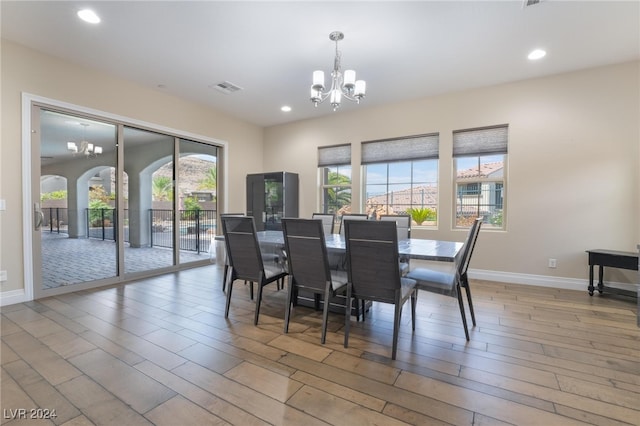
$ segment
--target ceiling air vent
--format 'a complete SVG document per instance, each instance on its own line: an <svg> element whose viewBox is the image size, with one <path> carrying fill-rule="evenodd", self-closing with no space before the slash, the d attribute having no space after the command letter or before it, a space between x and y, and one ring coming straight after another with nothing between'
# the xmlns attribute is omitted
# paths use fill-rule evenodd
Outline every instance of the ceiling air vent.
<svg viewBox="0 0 640 426"><path fill-rule="evenodd" d="M229 94L242 90L242 88L230 82L226 81L210 86L211 87L225 94Z"/></svg>

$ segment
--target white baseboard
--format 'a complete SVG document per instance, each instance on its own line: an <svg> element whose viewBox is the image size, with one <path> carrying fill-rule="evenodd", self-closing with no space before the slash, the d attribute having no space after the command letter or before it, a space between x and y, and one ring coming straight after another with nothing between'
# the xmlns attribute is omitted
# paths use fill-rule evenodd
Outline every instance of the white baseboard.
<svg viewBox="0 0 640 426"><path fill-rule="evenodd" d="M580 279L539 275L517 273L474 269L469 269L468 274L471 279L478 279L499 282L546 287L583 291L587 291L588 283L588 279ZM23 289L19 289L0 293L0 306L6 306L27 301L26 293ZM613 282L604 282L607 286L619 288L635 292L638 288L638 284L621 283Z"/></svg>
<svg viewBox="0 0 640 426"><path fill-rule="evenodd" d="M24 289L19 289L17 290L13 290L0 293L0 306L6 306L14 304L21 303L27 301L26 293L25 293Z"/></svg>
<svg viewBox="0 0 640 426"><path fill-rule="evenodd" d="M547 287L583 291L587 291L588 287L588 280L562 277L515 273L496 271L473 269L468 269L468 276L473 279L479 279L491 281ZM605 286L615 287L635 292L638 288L638 284L634 284L613 282L605 282Z"/></svg>

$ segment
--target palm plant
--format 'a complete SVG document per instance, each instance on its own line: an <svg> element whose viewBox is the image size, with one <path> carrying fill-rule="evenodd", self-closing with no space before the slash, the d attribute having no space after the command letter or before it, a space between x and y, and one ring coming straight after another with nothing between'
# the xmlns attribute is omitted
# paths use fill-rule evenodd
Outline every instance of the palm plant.
<svg viewBox="0 0 640 426"><path fill-rule="evenodd" d="M152 185L152 195L154 200L159 201L169 201L173 199L173 182L169 177L165 176L157 176L153 178Z"/></svg>
<svg viewBox="0 0 640 426"><path fill-rule="evenodd" d="M325 190L325 204L328 206L335 206L336 210L340 209L343 206L351 204L351 191L350 187L351 181L350 177L336 172L329 172L327 178L327 184L333 186Z"/></svg>
<svg viewBox="0 0 640 426"><path fill-rule="evenodd" d="M216 190L217 186L217 167L210 167L204 177L199 183L198 189L212 190Z"/></svg>

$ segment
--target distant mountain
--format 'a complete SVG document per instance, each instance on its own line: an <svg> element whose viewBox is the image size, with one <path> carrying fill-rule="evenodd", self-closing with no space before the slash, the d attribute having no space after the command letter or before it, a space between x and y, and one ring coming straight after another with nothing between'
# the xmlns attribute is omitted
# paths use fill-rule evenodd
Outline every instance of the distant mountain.
<svg viewBox="0 0 640 426"><path fill-rule="evenodd" d="M200 187L202 181L209 172L209 169L216 167L216 163L212 161L207 161L195 156L180 157L179 164L180 187L179 190L180 193L197 191L204 191L198 187ZM154 176L164 176L172 178L173 162L170 162L159 168L154 174Z"/></svg>

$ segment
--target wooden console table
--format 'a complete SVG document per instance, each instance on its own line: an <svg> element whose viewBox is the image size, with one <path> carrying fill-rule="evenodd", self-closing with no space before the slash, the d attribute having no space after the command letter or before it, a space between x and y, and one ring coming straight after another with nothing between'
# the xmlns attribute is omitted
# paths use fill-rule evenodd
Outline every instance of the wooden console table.
<svg viewBox="0 0 640 426"><path fill-rule="evenodd" d="M593 296L595 288L594 283L594 266L598 265L599 269L597 289L601 294L605 291L618 294L622 294L628 296L637 297L637 293L633 291L610 287L606 287L603 283L604 266L632 270L638 270L638 261L639 257L638 253L599 249L587 250L589 257L589 285L588 287L589 295Z"/></svg>

